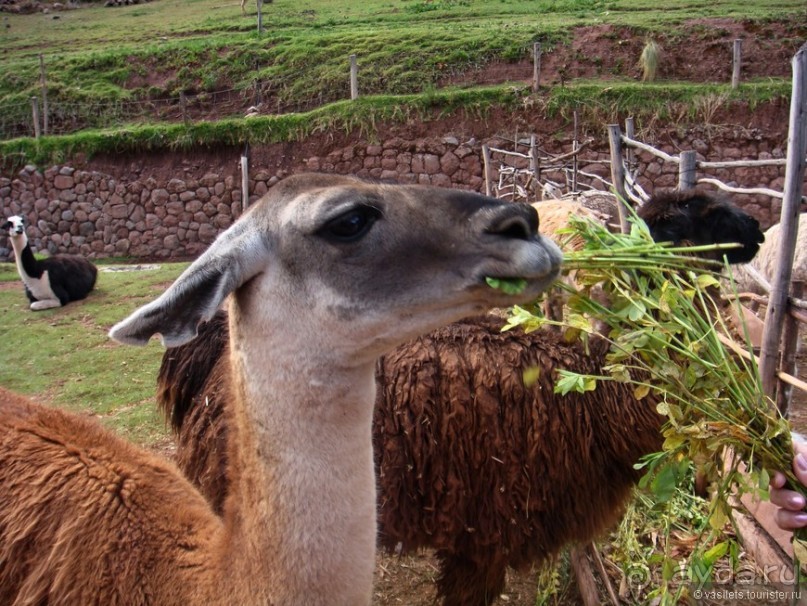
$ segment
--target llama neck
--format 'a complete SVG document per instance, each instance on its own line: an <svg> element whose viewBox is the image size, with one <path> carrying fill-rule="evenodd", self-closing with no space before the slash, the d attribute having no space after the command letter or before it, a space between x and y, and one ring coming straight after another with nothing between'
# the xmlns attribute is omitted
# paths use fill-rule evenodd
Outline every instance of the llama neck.
<svg viewBox="0 0 807 606"><path fill-rule="evenodd" d="M371 437L372 411L375 387L373 365L363 364L354 368L336 368L327 357L312 350L300 334L277 336L278 329L251 325L248 313L231 322L233 389L237 404L233 410L230 458L233 472L232 495L224 510L232 547L225 568L256 596L263 596L271 603L365 604L370 602L376 537L375 492ZM231 310L231 318L239 315L237 310Z"/></svg>
<svg viewBox="0 0 807 606"><path fill-rule="evenodd" d="M42 273L33 254L26 235L22 235L9 237L15 254L15 260L18 272L23 280L27 278L37 278L41 277Z"/></svg>

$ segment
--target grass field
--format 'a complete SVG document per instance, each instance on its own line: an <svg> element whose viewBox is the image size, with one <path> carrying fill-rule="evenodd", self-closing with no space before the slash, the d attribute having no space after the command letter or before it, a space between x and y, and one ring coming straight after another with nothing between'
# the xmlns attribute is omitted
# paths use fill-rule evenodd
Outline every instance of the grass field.
<svg viewBox="0 0 807 606"><path fill-rule="evenodd" d="M256 78L266 81L278 97L288 101L314 99L327 101L344 98L347 92L346 65L351 52L359 55L363 94L400 94L426 92L443 78L494 60L511 61L527 57L534 42L540 41L548 48L571 35L574 26L612 24L633 29L639 35L652 34L674 36L677 28L691 19L718 17L760 21L805 19L804 3L799 0L719 1L669 0L661 11L651 0L371 0L359 3L342 0L280 0L264 5L265 34L256 35L255 2L248 4L252 14L242 17L239 2L219 0L155 0L146 4L110 9L100 5L52 14L10 15L0 34L0 104L25 103L39 91L39 53L43 53L48 70L49 98L67 103L152 98L187 92L213 91L229 87L249 87ZM704 26L702 35L709 35L711 28Z"/></svg>
<svg viewBox="0 0 807 606"><path fill-rule="evenodd" d="M27 162L42 165L62 162L75 154L121 153L298 141L316 132L373 132L379 123L419 121L463 111L482 118L490 108L520 107L531 90L524 83L525 71L514 82L503 76L482 87L475 79L481 69L501 73L502 66L528 63L533 43L540 40L547 57L592 68L587 75L548 84L536 100L549 116L580 111L582 123L614 122L629 114L646 123L656 120L710 122L709 109L729 102L750 105L789 98L790 78L758 72L735 91L720 77L696 81L667 79L653 84L637 82L638 49L608 62L619 48L653 38L676 47L679 61L692 62L689 43L698 40L702 47L725 47L728 23L741 21L766 56L798 47L807 31L807 12L798 0L762 0L753 3L670 0L662 12L648 0L499 0L372 0L368 2L279 0L264 6L266 32L256 34L254 1L247 16L241 16L239 3L210 0L157 0L131 7L105 8L97 2L72 11L5 16L0 33L0 155L3 170L12 173ZM46 65L51 133L60 134L34 141L30 97L41 95L39 53ZM592 53L566 46L581 26L615 26L598 30L600 49ZM360 100L348 103L348 56L359 55ZM257 81L265 102L258 117L244 119L244 111L253 101ZM181 122L180 93L192 98L189 123Z"/></svg>
<svg viewBox="0 0 807 606"><path fill-rule="evenodd" d="M154 404L156 377L163 349L157 340L142 348L118 345L107 337L108 329L137 307L157 297L187 264L165 264L156 269L137 271L103 271L111 266L102 264L96 288L86 300L69 304L62 308L37 312L31 312L13 263L1 263L0 268L0 331L4 336L4 346L0 352L0 385L57 406L100 417L104 423L138 443L151 446L166 435L165 425Z"/></svg>

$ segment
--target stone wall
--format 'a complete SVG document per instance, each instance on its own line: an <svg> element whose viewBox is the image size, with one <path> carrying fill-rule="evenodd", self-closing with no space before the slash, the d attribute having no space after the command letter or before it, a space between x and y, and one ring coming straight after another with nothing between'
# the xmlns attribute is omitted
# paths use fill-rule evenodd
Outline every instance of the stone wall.
<svg viewBox="0 0 807 606"><path fill-rule="evenodd" d="M240 178L235 162L217 172L179 170L158 175L148 169L148 157L140 161L147 166L135 174L113 175L88 167L55 166L42 171L28 165L11 178L0 178L0 206L3 218L20 213L30 221L29 236L35 251L81 254L93 258L110 256L151 259L194 258L242 213ZM256 200L286 174L304 171L331 172L405 183L415 183L484 191L481 141L450 135L409 140L394 136L381 143L359 142L333 149L323 155L297 156L276 170L254 170L250 182L250 203ZM760 158L783 158L782 142L770 141L759 135L718 141L693 135L674 137L655 145L673 156L686 149L696 149L699 160L734 160ZM766 187L782 191L784 168L719 169L710 175L732 185ZM649 192L663 188L674 188L677 182L677 165L666 163L644 152L637 157L641 185ZM737 202L767 226L776 221L782 204L766 196L734 196ZM580 170L610 179L607 143L600 142L588 147L580 164ZM571 141L547 140L542 147L550 153L562 153L571 149ZM5 234L0 235L0 260L13 257ZM495 137L486 141L492 146L512 150L513 143ZM561 181L562 174L547 175ZM494 155L494 167L501 160ZM604 187L594 179L593 186Z"/></svg>
<svg viewBox="0 0 807 606"><path fill-rule="evenodd" d="M22 214L29 220L28 236L35 250L47 250L51 253L72 253L94 258L109 256L163 258L196 256L241 213L241 192L233 187L234 177L208 173L198 179L174 178L161 182L152 177L142 180L124 181L97 171L75 169L69 166L55 166L41 172L28 165L14 179L0 178L0 197L4 216ZM10 245L0 236L0 257L11 256Z"/></svg>

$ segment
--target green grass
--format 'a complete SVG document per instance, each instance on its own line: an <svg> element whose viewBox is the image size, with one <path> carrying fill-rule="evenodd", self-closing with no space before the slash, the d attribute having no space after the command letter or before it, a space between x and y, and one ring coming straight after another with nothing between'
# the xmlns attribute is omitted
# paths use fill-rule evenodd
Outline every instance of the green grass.
<svg viewBox="0 0 807 606"><path fill-rule="evenodd" d="M161 416L157 414L154 399L156 376L163 350L156 341L143 348L118 345L107 338L107 331L134 309L159 295L187 264L164 264L154 270L115 272L100 271L96 288L87 299L58 309L31 312L13 263L1 263L0 271L0 331L4 336L4 346L0 352L0 385L59 407L100 417L103 423L135 442L149 446L165 439L167 432Z"/></svg>
<svg viewBox="0 0 807 606"><path fill-rule="evenodd" d="M43 165L62 162L79 152L89 158L96 154L189 149L197 147L239 146L246 142L257 144L298 141L315 134L331 132L358 133L372 138L379 123L426 122L459 113L474 119L483 119L492 108L519 108L531 95L525 86L500 85L469 89L445 89L417 95L384 95L361 97L355 101L340 101L303 113L228 119L210 122L138 124L109 129L87 130L71 135L43 137L38 141L30 137L0 141L0 157L9 173L28 163ZM548 117L559 115L570 119L575 110L579 110L581 121L597 129L604 123L619 122L621 117L628 114L648 123L661 119L676 122L683 120L709 125L717 109L729 110L734 103L754 106L774 100L789 101L791 85L789 81L769 79L761 82L746 82L740 90L732 90L728 84L658 83L612 82L605 86L602 82L582 81L566 86L553 88L536 101L545 107Z"/></svg>
<svg viewBox="0 0 807 606"><path fill-rule="evenodd" d="M259 77L282 103L329 102L348 96L347 66L350 53L359 55L361 94L410 94L426 92L444 79L496 60L508 62L528 58L533 42L541 41L546 52L573 35L575 26L614 23L638 36L675 37L690 19L720 17L766 22L774 19L789 25L796 39L800 37L797 25L806 17L802 0L760 0L756 2L689 0L669 0L662 11L650 0L371 0L359 3L342 0L280 0L264 5L266 32L260 37L255 31L255 16L241 17L239 2L224 3L219 0L157 0L146 4L112 9L96 6L52 14L8 15L8 28L0 29L0 103L5 120L28 117L30 96L39 94L39 52L46 58L51 110L69 117L77 104L177 97L180 91L195 93L234 87L249 95L254 80ZM717 35L706 27L702 36Z"/></svg>

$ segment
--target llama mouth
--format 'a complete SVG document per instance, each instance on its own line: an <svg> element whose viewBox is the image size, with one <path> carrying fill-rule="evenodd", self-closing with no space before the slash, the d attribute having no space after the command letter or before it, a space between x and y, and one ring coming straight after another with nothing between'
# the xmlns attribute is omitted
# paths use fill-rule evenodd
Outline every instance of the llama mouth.
<svg viewBox="0 0 807 606"><path fill-rule="evenodd" d="M500 292L505 295L510 296L537 295L546 290L560 276L560 265L558 264L545 273L537 275L529 272L524 275L509 275L483 274L480 281L489 287Z"/></svg>

